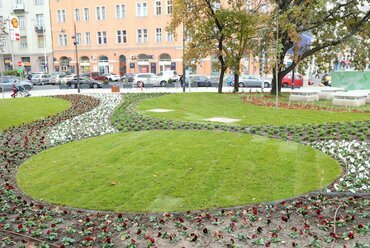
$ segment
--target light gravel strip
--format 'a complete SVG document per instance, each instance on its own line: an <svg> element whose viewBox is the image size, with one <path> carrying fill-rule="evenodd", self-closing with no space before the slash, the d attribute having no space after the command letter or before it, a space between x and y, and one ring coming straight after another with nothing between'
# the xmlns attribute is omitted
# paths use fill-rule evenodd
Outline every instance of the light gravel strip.
<svg viewBox="0 0 370 248"><path fill-rule="evenodd" d="M370 192L370 160L369 143L365 142L353 141L334 141L330 140L330 141L315 142L310 145L315 148L320 150L334 158L342 164L346 168L346 172L344 176L340 178L338 182L333 185L335 191L343 192L348 191L353 193L360 192ZM328 192L333 190L327 189Z"/></svg>
<svg viewBox="0 0 370 248"><path fill-rule="evenodd" d="M54 127L50 131L47 136L52 146L65 143L74 140L79 140L85 138L97 136L112 133L119 132L110 124L110 118L112 115L115 108L120 104L121 100L121 94L103 93L96 93L94 94L86 94L86 95L100 99L100 105L92 110L88 112L65 121Z"/></svg>

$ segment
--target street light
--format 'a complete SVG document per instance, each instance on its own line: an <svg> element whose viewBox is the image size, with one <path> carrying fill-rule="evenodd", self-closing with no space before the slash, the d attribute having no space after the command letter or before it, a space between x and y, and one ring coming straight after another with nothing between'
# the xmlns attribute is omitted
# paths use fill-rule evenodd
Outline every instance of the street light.
<svg viewBox="0 0 370 248"><path fill-rule="evenodd" d="M78 43L76 29L76 24L74 21L74 36L72 36L72 40L73 38L74 40L73 44L75 45L75 49L76 63L77 81L78 89L78 93L80 93L80 84L79 71L78 54L78 48L77 50Z"/></svg>
<svg viewBox="0 0 370 248"><path fill-rule="evenodd" d="M0 61L1 65L0 63L1 76L0 74L1 85L2 93L2 97L4 100L4 87L3 83L4 85L3 72L3 66L4 62L3 55L4 41L2 37L0 40L0 50L1 54Z"/></svg>
<svg viewBox="0 0 370 248"><path fill-rule="evenodd" d="M276 108L277 110L279 105L278 92L278 72L278 48L279 30L279 6L276 6L276 35L275 52L275 85L276 103Z"/></svg>

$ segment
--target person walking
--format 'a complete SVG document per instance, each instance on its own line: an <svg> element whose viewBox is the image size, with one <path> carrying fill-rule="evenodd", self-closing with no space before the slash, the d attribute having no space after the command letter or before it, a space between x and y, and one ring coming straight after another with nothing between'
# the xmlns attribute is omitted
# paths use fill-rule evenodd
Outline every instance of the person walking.
<svg viewBox="0 0 370 248"><path fill-rule="evenodd" d="M13 93L11 95L12 98L15 98L18 92L17 81L16 79L13 83L12 89Z"/></svg>
<svg viewBox="0 0 370 248"><path fill-rule="evenodd" d="M315 78L320 78L319 70L316 70L316 73Z"/></svg>

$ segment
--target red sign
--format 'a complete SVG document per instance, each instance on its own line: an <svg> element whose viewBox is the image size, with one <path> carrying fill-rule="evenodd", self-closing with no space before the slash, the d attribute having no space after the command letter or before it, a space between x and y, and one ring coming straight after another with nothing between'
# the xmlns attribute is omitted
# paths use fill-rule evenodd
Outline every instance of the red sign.
<svg viewBox="0 0 370 248"><path fill-rule="evenodd" d="M24 66L23 65L22 61L18 61L18 66L20 67Z"/></svg>

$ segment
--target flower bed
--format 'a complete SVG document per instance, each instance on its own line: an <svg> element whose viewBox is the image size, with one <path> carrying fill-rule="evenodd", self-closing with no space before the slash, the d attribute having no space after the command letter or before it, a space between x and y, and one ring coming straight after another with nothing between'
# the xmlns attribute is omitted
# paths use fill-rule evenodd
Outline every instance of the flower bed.
<svg viewBox="0 0 370 248"><path fill-rule="evenodd" d="M121 95L117 94L89 94L89 96L93 97L100 100L100 105L92 110L83 114L67 120L50 129L50 132L47 133L47 137L52 145L62 144L73 140L79 140L85 138L101 135L117 132L117 130L112 126L110 122L110 118L115 108L121 101Z"/></svg>
<svg viewBox="0 0 370 248"><path fill-rule="evenodd" d="M95 212L45 204L30 199L17 190L14 178L16 167L30 156L50 146L46 137L46 132L52 126L89 110L98 104L98 100L84 96L65 96L64 98L74 102L71 109L57 116L0 133L0 247L9 247L150 247L231 247L235 246L248 247L254 246L277 247L368 247L368 238L370 225L369 194L337 193L324 193L307 195L298 197L292 200L236 208L176 213L142 214ZM258 130L253 127L238 127L219 125L210 125L166 121L137 114L134 105L146 97L156 97L157 95L138 94L126 96L126 100L117 110L112 121L116 128L122 131L150 129L154 128L163 129L215 129L262 134L272 136L277 135L265 129ZM357 157L352 155L352 150L359 151L368 145L368 134L364 138L367 143L353 143L343 144L319 143L312 144L318 148L329 150L343 149L342 157L349 162ZM281 138L291 139L300 127L283 127L293 133ZM358 128L366 127L369 122L361 122ZM309 137L318 138L308 131ZM360 171L360 166L355 165L356 170ZM359 154L364 158L364 153Z"/></svg>

